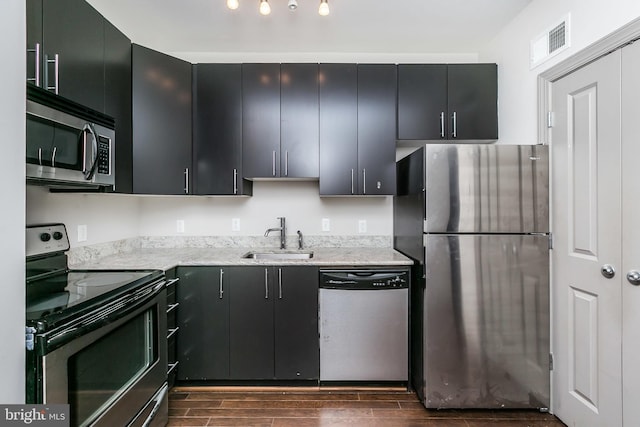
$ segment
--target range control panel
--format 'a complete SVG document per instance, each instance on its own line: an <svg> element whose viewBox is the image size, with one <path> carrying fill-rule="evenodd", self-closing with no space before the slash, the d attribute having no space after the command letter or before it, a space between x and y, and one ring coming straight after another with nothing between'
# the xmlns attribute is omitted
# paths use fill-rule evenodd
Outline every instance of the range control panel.
<svg viewBox="0 0 640 427"><path fill-rule="evenodd" d="M70 246L65 224L57 223L59 224L51 224L33 225L27 226L25 240L26 256L30 257L58 252L63 252L69 250Z"/></svg>
<svg viewBox="0 0 640 427"><path fill-rule="evenodd" d="M409 269L404 270L320 270L320 288L333 289L367 290L382 289L406 289L409 285Z"/></svg>

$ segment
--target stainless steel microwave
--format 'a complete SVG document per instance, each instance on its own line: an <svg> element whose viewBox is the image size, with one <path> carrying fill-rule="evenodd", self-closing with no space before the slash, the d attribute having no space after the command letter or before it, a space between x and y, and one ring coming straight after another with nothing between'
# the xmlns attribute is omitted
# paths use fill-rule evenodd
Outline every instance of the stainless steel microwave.
<svg viewBox="0 0 640 427"><path fill-rule="evenodd" d="M57 96L43 93L29 88L26 107L26 177L28 183L61 188L88 188L108 190L115 188L115 127L113 118Z"/></svg>

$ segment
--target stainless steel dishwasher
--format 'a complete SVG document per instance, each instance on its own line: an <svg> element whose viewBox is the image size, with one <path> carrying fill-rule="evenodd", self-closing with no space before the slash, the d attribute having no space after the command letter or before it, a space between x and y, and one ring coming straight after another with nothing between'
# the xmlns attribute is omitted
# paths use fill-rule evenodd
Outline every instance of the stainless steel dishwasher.
<svg viewBox="0 0 640 427"><path fill-rule="evenodd" d="M319 308L320 312L320 380L338 382L399 382L404 383L408 381L408 303L409 269L362 269L350 270L320 270Z"/></svg>

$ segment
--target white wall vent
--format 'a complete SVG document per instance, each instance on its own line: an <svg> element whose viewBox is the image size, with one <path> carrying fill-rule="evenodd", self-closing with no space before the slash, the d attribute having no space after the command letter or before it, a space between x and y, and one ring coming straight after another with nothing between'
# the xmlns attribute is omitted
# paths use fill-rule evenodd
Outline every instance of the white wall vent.
<svg viewBox="0 0 640 427"><path fill-rule="evenodd" d="M532 40L530 44L530 68L532 69L566 49L570 46L570 14L568 14L537 37Z"/></svg>

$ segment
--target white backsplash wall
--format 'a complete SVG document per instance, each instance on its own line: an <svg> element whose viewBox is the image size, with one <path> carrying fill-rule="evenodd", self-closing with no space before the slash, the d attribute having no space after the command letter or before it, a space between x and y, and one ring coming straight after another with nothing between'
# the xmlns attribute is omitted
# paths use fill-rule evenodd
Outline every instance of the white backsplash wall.
<svg viewBox="0 0 640 427"><path fill-rule="evenodd" d="M278 216L286 217L287 235L294 235L298 229L305 235L382 235L391 236L393 231L392 212L392 197L319 197L318 182L283 181L275 182L258 181L253 183L253 197L144 197L140 199L140 215L144 220L140 222L140 235L157 236L163 235L228 236L262 236L266 229L279 226ZM367 229L365 233L358 233L358 223L361 219L366 221ZM322 218L328 218L330 222L330 232L322 231ZM238 231L232 231L232 220L235 218L239 219L240 227ZM184 232L178 232L177 220L184 221Z"/></svg>
<svg viewBox="0 0 640 427"><path fill-rule="evenodd" d="M137 237L140 222L139 197L127 195L105 194L50 193L45 187L27 186L26 207L26 224L61 222L66 225L70 240L71 247L82 246ZM86 226L86 241L78 242L78 228L82 225Z"/></svg>
<svg viewBox="0 0 640 427"><path fill-rule="evenodd" d="M294 235L298 229L308 236L393 236L392 197L319 197L318 182L279 181L275 182L253 182L253 197L160 196L142 196L107 194L50 193L43 187L27 186L26 211L26 224L61 222L66 224L72 248L142 236L262 236L267 228L278 227L278 216L286 217L287 235ZM82 225L87 225L87 241L78 241L78 228ZM330 219L330 231L322 231L322 218ZM240 220L240 231L232 231L232 221L235 217ZM359 221L366 221L366 232L359 233ZM184 232L178 232L178 221L184 221ZM265 244L271 244L272 240L265 239Z"/></svg>

